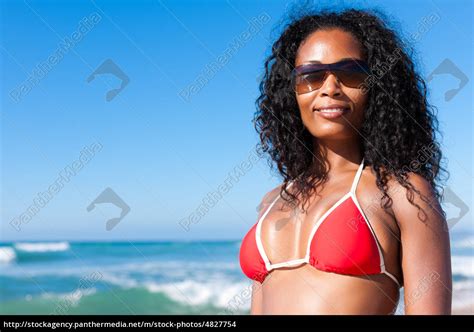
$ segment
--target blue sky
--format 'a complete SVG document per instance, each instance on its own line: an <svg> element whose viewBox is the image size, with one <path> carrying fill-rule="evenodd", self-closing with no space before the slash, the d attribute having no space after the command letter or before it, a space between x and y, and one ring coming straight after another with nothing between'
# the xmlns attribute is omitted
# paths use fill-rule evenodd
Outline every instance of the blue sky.
<svg viewBox="0 0 474 332"><path fill-rule="evenodd" d="M280 182L277 175L271 173L265 160L252 160L257 137L251 121L254 112L258 78L272 41L278 34L287 6L287 1L93 1L1 1L1 93L2 241L29 240L240 239L256 220L256 207L265 193ZM443 134L442 145L451 177L447 184L468 206L472 207L472 23L472 6L469 2L436 0L415 2L367 1L350 2L355 7L364 8L376 6L396 21L391 23L406 38L418 32L415 60L420 72L425 77L445 59L449 60L469 78L467 85L449 101L445 101L444 92L456 86L457 80L451 75L436 76L430 83L430 101L438 107L438 117ZM216 204L186 229L179 222L195 213L209 193L224 184L234 169L248 160L242 175ZM118 215L121 211L110 204L103 204L90 211L86 208L108 186L130 207L130 212L110 231L105 230L105 221ZM46 192L69 167L74 167L81 158L89 158L54 194L29 220L17 218L30 207L41 192ZM105 99L107 91L120 86L121 80L111 75L97 76L91 83L86 80L107 59L111 59L131 81L111 102ZM472 229L472 211L453 227L453 231ZM236 41L242 42L220 67L216 65ZM41 75L33 73L36 67L47 62L55 63ZM458 208L446 206L449 218L458 215ZM69 47L59 48L64 37L70 38ZM429 23L434 14L440 18L434 23ZM207 78L202 87L197 79ZM211 75L205 68L217 68Z"/></svg>

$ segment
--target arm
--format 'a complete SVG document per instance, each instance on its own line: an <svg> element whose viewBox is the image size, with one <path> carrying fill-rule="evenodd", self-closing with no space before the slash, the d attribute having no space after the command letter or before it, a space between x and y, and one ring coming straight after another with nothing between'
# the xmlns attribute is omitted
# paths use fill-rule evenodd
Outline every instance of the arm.
<svg viewBox="0 0 474 332"><path fill-rule="evenodd" d="M251 309L250 312L251 315L261 315L262 313L262 286L259 282L255 281L254 281L252 285Z"/></svg>
<svg viewBox="0 0 474 332"><path fill-rule="evenodd" d="M263 312L262 306L263 300L263 286L259 281L254 281L252 284L251 309L250 312L251 315L261 315ZM270 205L276 199L279 194L280 196L281 184L271 190L265 194L257 208L258 214L258 219L260 219L263 214L267 211Z"/></svg>
<svg viewBox="0 0 474 332"><path fill-rule="evenodd" d="M393 202L392 208L400 228L401 240L401 256L404 279L405 309L405 314L435 314L442 315L451 314L452 288L452 280L449 235L446 221L442 215L441 208L430 184L421 176L411 173L407 180L432 203L428 204L421 199L419 195L413 192L413 201L425 211L426 215L424 222L418 216L418 209L408 201L406 196L407 190L397 182L396 194L392 196ZM419 215L423 216L421 210Z"/></svg>

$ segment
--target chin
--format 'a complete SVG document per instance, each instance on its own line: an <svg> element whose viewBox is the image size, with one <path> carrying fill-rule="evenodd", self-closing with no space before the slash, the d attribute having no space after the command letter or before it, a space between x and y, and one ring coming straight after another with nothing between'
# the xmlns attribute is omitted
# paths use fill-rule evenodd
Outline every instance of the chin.
<svg viewBox="0 0 474 332"><path fill-rule="evenodd" d="M309 130L313 137L320 139L345 139L350 138L354 136L354 131L352 127L347 127L346 125L338 124L332 124L323 126L318 125L317 127L309 128Z"/></svg>

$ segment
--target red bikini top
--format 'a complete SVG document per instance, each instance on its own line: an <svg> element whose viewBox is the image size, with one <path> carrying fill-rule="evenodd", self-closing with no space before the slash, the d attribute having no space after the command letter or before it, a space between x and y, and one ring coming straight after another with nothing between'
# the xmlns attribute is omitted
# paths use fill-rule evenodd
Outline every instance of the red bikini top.
<svg viewBox="0 0 474 332"><path fill-rule="evenodd" d="M284 267L296 266L304 263L308 263L318 270L340 274L357 276L379 274L384 273L393 280L400 289L400 284L394 275L386 271L382 251L374 231L362 209L357 199L355 191L364 166L363 158L353 181L350 191L343 196L327 211L319 219L315 224L310 234L305 257L280 263L273 264L269 261L262 243L261 236L262 222L274 204L281 196L277 196L259 219L244 237L240 249L240 263L242 270L246 276L261 283L272 270ZM351 221L357 221L351 228ZM294 183L291 181L288 188Z"/></svg>

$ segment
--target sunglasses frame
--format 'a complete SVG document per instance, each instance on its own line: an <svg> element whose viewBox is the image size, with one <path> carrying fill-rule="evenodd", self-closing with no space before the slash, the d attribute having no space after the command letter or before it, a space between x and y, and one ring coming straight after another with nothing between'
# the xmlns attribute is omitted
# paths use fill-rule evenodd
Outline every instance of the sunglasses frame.
<svg viewBox="0 0 474 332"><path fill-rule="evenodd" d="M333 73L337 77L338 81L341 81L339 77L333 72L343 71L345 66L349 64L354 65L355 63L360 70L356 71L351 71L357 73L362 73L368 76L372 73L368 65L364 60L354 59L347 59L335 63L329 64L314 63L306 64L301 65L294 68L291 73L291 83L294 91L298 94L303 94L311 92L316 90L320 88L324 83L327 77L329 72ZM302 93L298 93L296 87L296 83L295 81L298 75L305 75L321 71L325 72L322 82L321 86L315 89Z"/></svg>

